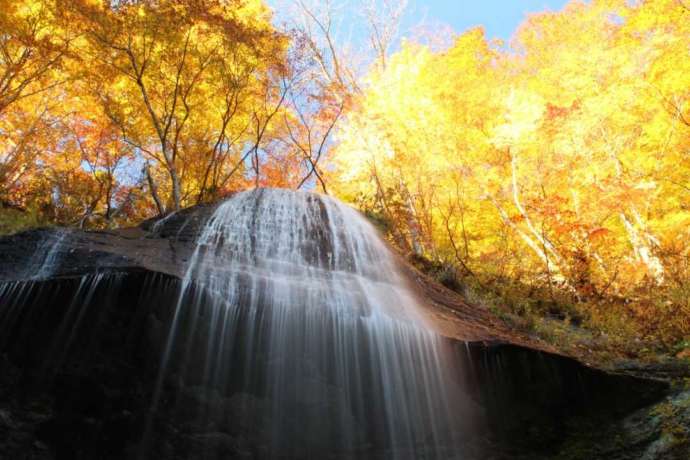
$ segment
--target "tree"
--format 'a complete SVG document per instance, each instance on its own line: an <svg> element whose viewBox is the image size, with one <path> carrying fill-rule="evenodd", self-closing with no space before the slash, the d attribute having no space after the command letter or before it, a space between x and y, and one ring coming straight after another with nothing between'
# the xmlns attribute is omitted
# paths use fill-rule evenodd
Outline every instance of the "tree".
<svg viewBox="0 0 690 460"><path fill-rule="evenodd" d="M54 18L55 6L51 0L20 0L4 5L0 12L0 30L4 31L0 36L0 116L14 103L49 90L65 82L65 76L59 74L60 67L67 55L72 38L68 32L60 28Z"/></svg>
<svg viewBox="0 0 690 460"><path fill-rule="evenodd" d="M632 297L654 305L648 311L684 311L690 314L690 307L679 292L687 292L688 246L688 180L690 173L688 134L690 71L687 60L690 12L682 2L659 0L633 3L619 0L571 2L562 11L533 14L521 25L508 48L486 40L480 28L464 32L449 49L433 50L421 44L408 43L387 59L385 68L373 68L362 96L348 110L327 168L330 191L387 221L392 237L405 249L442 264L457 265L457 271L503 291L507 282L526 294L544 290L548 296L565 295L575 304ZM645 331L650 317L639 309L639 324ZM660 295L674 308L659 307ZM688 333L680 324L673 334Z"/></svg>
<svg viewBox="0 0 690 460"><path fill-rule="evenodd" d="M83 23L83 32L87 40L81 53L94 59L97 63L91 70L92 86L100 96L101 103L112 122L120 128L123 137L153 164L164 169L169 178L164 191L157 184L150 189L166 192L168 204L158 211L177 210L189 196L203 196L204 192L189 190L199 186L189 173L197 161L199 140L213 139L212 144L204 149L211 167L202 168L201 184L208 186L207 171L222 169L213 164L226 158L219 150L228 148L228 129L231 122L240 124L239 101L245 92L272 92L271 88L252 90L250 86L274 83L261 76L281 62L285 40L271 29L268 12L260 2L227 2L216 0L206 0L202 2L138 2L94 5L84 0L72 0L67 20ZM245 118L257 112L243 108ZM243 100L250 106L252 101Z"/></svg>
<svg viewBox="0 0 690 460"><path fill-rule="evenodd" d="M25 210L33 193L31 184L36 176L36 161L43 151L49 150L56 139L52 132L59 111L59 104L55 98L69 78L63 66L69 54L73 34L59 27L54 14L55 2L47 1L21 0L4 5L0 12L0 71L0 202L2 206Z"/></svg>

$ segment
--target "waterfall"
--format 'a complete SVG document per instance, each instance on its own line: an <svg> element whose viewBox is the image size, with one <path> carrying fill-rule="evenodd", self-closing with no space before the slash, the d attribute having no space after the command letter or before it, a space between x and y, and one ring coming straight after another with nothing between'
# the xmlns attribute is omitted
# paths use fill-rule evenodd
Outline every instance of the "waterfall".
<svg viewBox="0 0 690 460"><path fill-rule="evenodd" d="M260 189L236 194L218 207L200 234L184 280L164 355L152 413L164 411L196 427L223 426L251 441L259 458L340 458L437 459L463 458L463 440L472 426L471 405L461 389L462 371L451 357L451 347L424 322L418 302L396 267L396 260L372 226L358 212L327 196L276 189ZM179 387L170 406L164 382L173 379ZM217 451L207 458L223 458Z"/></svg>
<svg viewBox="0 0 690 460"><path fill-rule="evenodd" d="M427 305L437 296L416 297L407 274L372 226L358 212L326 196L282 190L262 189L236 194L223 203L182 211L143 234L150 221L139 230L112 234L39 229L0 240L0 458L208 460L250 459L255 460L475 460L493 458L551 458L596 439L571 427L585 421L588 426L624 426L657 409L636 410L657 402L670 390L667 382L606 373L561 356L514 344L493 342L487 317L459 309L458 327L486 328L485 341L459 342L444 338L433 330L453 316L452 304ZM654 436L641 444L636 433L625 431L614 447L635 455L659 443ZM596 459L611 454L608 431L594 434L607 439Z"/></svg>
<svg viewBox="0 0 690 460"><path fill-rule="evenodd" d="M54 231L46 233L41 242L24 268L25 277L29 279L36 280L47 279L54 273L59 263L59 257L64 245L70 234L70 229L57 227Z"/></svg>

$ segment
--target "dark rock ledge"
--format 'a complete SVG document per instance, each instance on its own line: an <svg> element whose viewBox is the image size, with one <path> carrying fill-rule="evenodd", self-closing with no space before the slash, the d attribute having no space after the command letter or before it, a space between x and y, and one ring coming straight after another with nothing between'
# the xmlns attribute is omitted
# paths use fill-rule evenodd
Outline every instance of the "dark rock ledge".
<svg viewBox="0 0 690 460"><path fill-rule="evenodd" d="M61 229L38 229L0 239L0 295L0 355L0 459L135 459L174 305L199 230L216 207L198 206L127 229L91 232ZM514 331L488 311L468 304L460 296L438 285L408 265L402 265L438 331L456 343L458 359L463 360L475 398L487 415L470 458L687 459L689 398L682 390L672 389L667 375L632 366L627 371L614 373L578 362L539 340ZM157 420L153 451L159 459L261 458L261 450L253 443L251 428L237 422L205 428L184 426L172 418ZM182 393L191 406L218 405L229 408L229 415L261 402L241 393L229 399L186 388ZM96 284L77 324L70 324L69 341L55 341L55 333L62 333L73 303L87 275L100 276L107 281ZM40 254L49 254L56 263L47 270Z"/></svg>

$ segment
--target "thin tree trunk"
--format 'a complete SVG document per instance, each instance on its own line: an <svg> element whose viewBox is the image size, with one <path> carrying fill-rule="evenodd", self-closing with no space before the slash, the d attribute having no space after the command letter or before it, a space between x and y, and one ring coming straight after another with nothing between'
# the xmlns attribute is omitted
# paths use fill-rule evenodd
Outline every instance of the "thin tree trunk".
<svg viewBox="0 0 690 460"><path fill-rule="evenodd" d="M517 155L511 152L511 162L512 182L513 200L516 207L520 214L524 219L530 232L543 248L544 254L550 253L559 263L562 259L560 255L545 235L537 231L525 209L522 205L519 196L519 191L517 181Z"/></svg>
<svg viewBox="0 0 690 460"><path fill-rule="evenodd" d="M181 206L181 186L179 176L176 169L175 165L172 164L168 167L168 171L171 179L172 190L173 210L176 211L180 210Z"/></svg>
<svg viewBox="0 0 690 460"><path fill-rule="evenodd" d="M165 214L165 209L162 204L162 202L158 194L158 189L156 184L150 172L150 167L147 162L144 168L150 192L158 211L160 217Z"/></svg>
<svg viewBox="0 0 690 460"><path fill-rule="evenodd" d="M625 213L621 212L619 216L627 232L629 241L633 247L634 252L637 258L644 263L647 268L649 273L659 285L664 281L664 268L658 257L654 256L650 246L640 234L631 221L630 221ZM645 235L648 240L649 236Z"/></svg>

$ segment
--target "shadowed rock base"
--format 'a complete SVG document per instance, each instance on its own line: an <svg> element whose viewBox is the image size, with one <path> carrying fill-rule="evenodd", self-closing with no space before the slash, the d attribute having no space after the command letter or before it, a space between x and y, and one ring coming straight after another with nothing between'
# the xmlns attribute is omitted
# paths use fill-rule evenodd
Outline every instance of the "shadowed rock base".
<svg viewBox="0 0 690 460"><path fill-rule="evenodd" d="M270 399L257 387L255 393L239 386L221 391L186 380L172 368L164 381L160 405L153 416L149 413L160 362L181 282L169 276L133 270L125 272L106 272L86 278L67 278L4 284L0 290L2 305L0 340L0 458L59 459L129 459L138 457L157 459L258 459L270 457L261 429L277 421L266 420ZM398 446L394 458L458 458L469 459L512 458L564 458L634 458L639 452L653 452L644 458L685 458L669 456L659 427L645 420L646 409L634 410L657 401L666 390L665 384L595 371L568 359L515 346L498 346L448 341L465 372L460 383L468 390L469 404L481 417L472 431L464 433L462 456L437 454L427 457L414 446ZM393 458L391 446L362 443L355 452L338 450L336 445L318 445L318 439L332 439L327 418L321 426L308 426L293 418L291 431L283 434L300 446L310 446L314 450L288 452L283 458ZM301 386L305 398L314 400L328 414L328 402L339 408L338 389L323 381ZM594 425L602 432L613 432L628 445L609 445L581 428ZM376 419L363 424L364 435L376 425ZM637 425L630 425L625 416L637 416ZM151 420L150 431L144 440L147 420ZM314 437L314 442L304 443L304 437Z"/></svg>

